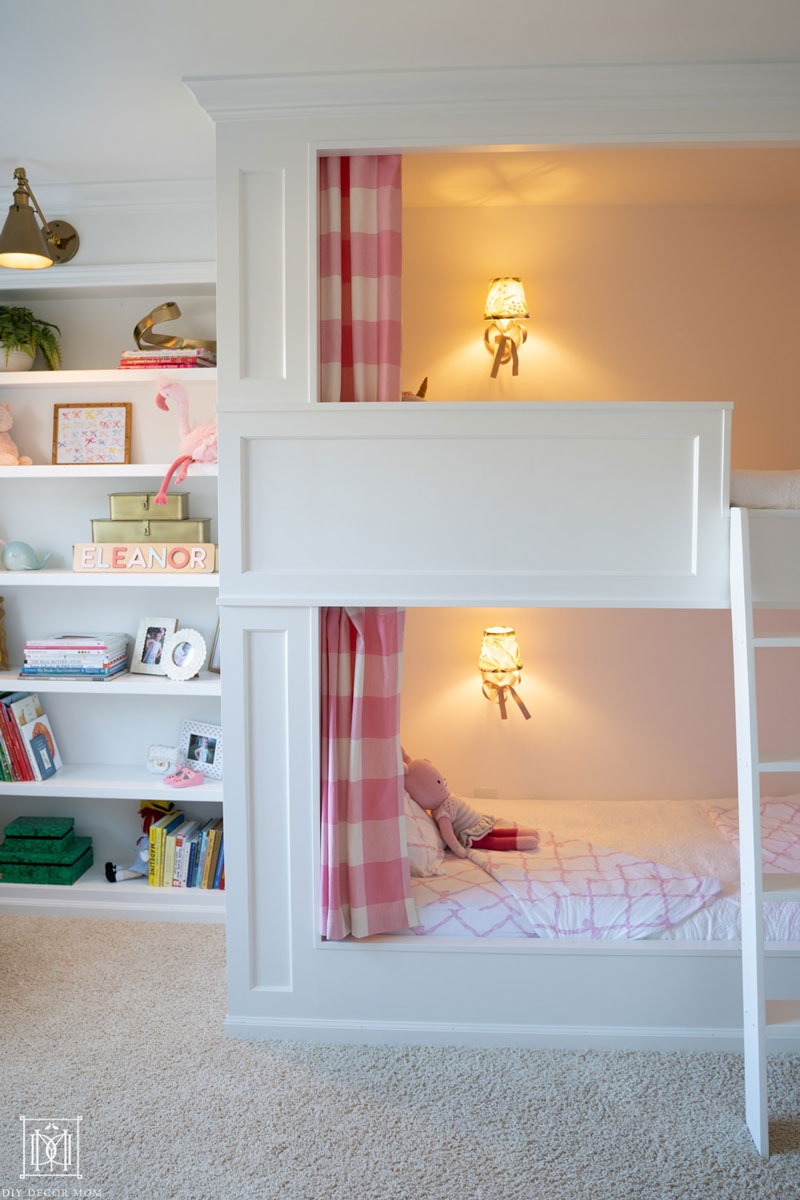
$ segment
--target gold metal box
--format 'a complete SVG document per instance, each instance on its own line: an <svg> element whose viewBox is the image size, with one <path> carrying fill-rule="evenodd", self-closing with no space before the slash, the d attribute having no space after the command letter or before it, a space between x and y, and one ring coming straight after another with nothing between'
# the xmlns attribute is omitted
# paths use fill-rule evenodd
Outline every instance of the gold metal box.
<svg viewBox="0 0 800 1200"><path fill-rule="evenodd" d="M168 493L166 505L154 505L155 493L115 493L109 494L109 515L112 520L142 520L148 517L157 519L180 520L187 518L189 514L189 493L173 492Z"/></svg>
<svg viewBox="0 0 800 1200"><path fill-rule="evenodd" d="M136 543L140 542L183 543L211 543L211 519L188 519L179 520L157 519L131 520L119 520L97 519L92 520L92 541L96 543Z"/></svg>

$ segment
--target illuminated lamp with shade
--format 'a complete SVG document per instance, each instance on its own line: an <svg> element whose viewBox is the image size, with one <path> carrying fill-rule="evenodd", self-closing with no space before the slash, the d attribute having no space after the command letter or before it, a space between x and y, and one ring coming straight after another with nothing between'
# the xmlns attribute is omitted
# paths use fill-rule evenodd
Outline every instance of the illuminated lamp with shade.
<svg viewBox="0 0 800 1200"><path fill-rule="evenodd" d="M517 277L498 277L491 281L485 305L484 319L493 323L486 328L484 338L487 348L494 356L491 377L496 379L500 365L512 361L512 375L518 375L518 348L527 340L527 329L519 323L520 319L530 317L522 281Z"/></svg>
<svg viewBox="0 0 800 1200"><path fill-rule="evenodd" d="M79 239L76 229L66 221L56 220L49 223L45 218L31 189L24 168L18 166L13 173L16 183L11 206L0 236L0 267L28 270L45 268L71 260L78 251ZM41 223L41 228L37 220L37 213Z"/></svg>
<svg viewBox="0 0 800 1200"><path fill-rule="evenodd" d="M489 699L498 702L502 719L507 719L506 693L510 693L525 718L530 720L530 713L514 688L519 684L522 670L522 662L515 630L509 627L489 627L484 630L479 666L483 679L483 693Z"/></svg>

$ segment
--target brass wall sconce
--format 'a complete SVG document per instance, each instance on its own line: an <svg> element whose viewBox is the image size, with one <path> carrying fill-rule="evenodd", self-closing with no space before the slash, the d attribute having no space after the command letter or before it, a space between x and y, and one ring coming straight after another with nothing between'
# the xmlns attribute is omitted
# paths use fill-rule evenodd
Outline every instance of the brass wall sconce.
<svg viewBox="0 0 800 1200"><path fill-rule="evenodd" d="M526 719L530 719L530 713L515 689L521 680L522 662L515 630L509 627L490 627L484 630L479 666L483 678L482 693L489 699L498 703L502 720L507 718L506 695L509 693Z"/></svg>
<svg viewBox="0 0 800 1200"><path fill-rule="evenodd" d="M484 319L493 323L487 327L484 338L487 348L494 356L491 377L496 379L500 365L512 361L512 375L518 375L518 348L527 340L527 329L519 323L520 319L529 317L523 285L518 277L498 277L491 281L485 305Z"/></svg>
<svg viewBox="0 0 800 1200"><path fill-rule="evenodd" d="M15 269L40 269L71 260L78 251L79 239L76 229L66 221L56 220L48 223L43 214L29 184L24 168L18 166L13 173L16 183L14 198L0 236L0 266ZM41 229L37 220L37 213L41 223Z"/></svg>

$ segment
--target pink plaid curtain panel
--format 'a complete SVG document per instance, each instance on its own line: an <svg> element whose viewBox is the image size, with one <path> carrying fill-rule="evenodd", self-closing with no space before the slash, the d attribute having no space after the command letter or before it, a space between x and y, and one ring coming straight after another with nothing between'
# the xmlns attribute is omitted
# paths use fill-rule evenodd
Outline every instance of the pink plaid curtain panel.
<svg viewBox="0 0 800 1200"><path fill-rule="evenodd" d="M322 158L320 164L319 304L320 308L320 397L323 402L391 402L400 400L401 332L400 309L402 203L400 155Z"/></svg>
<svg viewBox="0 0 800 1200"><path fill-rule="evenodd" d="M322 612L322 932L328 938L359 937L406 928L417 923L411 892L403 821L403 780L399 741L400 689L404 611L379 608L328 609Z"/></svg>

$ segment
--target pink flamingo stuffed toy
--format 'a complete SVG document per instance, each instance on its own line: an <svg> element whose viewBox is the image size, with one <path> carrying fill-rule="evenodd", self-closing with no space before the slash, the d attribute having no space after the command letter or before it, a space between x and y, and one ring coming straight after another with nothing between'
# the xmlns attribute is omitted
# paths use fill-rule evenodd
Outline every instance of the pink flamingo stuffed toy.
<svg viewBox="0 0 800 1200"><path fill-rule="evenodd" d="M167 490L176 471L175 482L180 483L185 479L190 463L216 463L218 459L218 444L216 419L192 428L189 424L188 411L188 397L184 386L176 381L164 380L155 399L157 407L165 411L170 411L167 401L171 399L177 408L180 439L180 455L170 466L165 476L160 489L154 500L155 504L163 505L167 503Z"/></svg>

